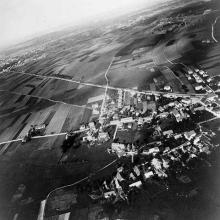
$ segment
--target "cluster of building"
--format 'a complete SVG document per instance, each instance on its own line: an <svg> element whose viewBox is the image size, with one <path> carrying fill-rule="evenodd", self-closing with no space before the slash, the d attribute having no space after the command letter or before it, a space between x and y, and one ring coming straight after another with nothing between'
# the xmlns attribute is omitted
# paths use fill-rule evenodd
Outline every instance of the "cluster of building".
<svg viewBox="0 0 220 220"><path fill-rule="evenodd" d="M202 135L197 133L192 127L192 130L182 128L182 130L178 132L173 129L173 124L179 124L181 126L184 120L189 120L190 117L197 112L201 112L206 110L205 106L200 104L200 99L196 98L171 98L166 96L142 95L144 94L121 91L122 92L118 92L118 100L111 100L111 95L108 96L108 101L106 105L106 111L100 122L90 122L87 126L83 125L81 126L80 130L88 129L84 137L84 141L91 144L98 143L102 143L110 140L111 146L108 150L109 153L113 153L120 157L126 156L131 157L133 162L134 157L139 154L140 149L144 149L149 143L139 146L132 142L128 143L124 143L117 140L116 135L119 130L125 131L133 129L140 130L147 124L154 129L152 137L156 147L152 146L147 153L146 149L142 154L159 153L164 144L163 143L167 141L172 140L175 146L170 147L168 146L164 147L166 154L170 151L172 152L172 148L177 148L183 144L188 146L193 141L199 151L207 150L206 146L204 149L200 141ZM106 127L111 127L111 126L115 127L115 132L112 137L106 130ZM212 100L211 94L208 94L208 101ZM167 120L172 123L169 127L163 125L168 124Z"/></svg>
<svg viewBox="0 0 220 220"><path fill-rule="evenodd" d="M210 142L210 134L192 131L184 132L178 136L185 141L175 148L169 149L163 147L163 143L155 143L153 148L145 146L140 152L140 147L132 145L121 145L112 144L112 149L116 147L121 149L121 152L126 149L132 151L134 155L132 162L128 164L120 164L115 173L111 178L102 182L101 186L92 193L90 195L94 200L99 199L105 200L105 202L110 202L114 203L121 200L129 203L131 200L131 195L133 190L140 188L146 183L154 179L161 179L166 186L168 191L170 185L165 181L173 172L175 176L180 182L187 184L192 180L184 174L184 171L194 166L195 159L205 160L202 156L204 153L209 155L214 146ZM127 156L127 153L120 155L123 156Z"/></svg>
<svg viewBox="0 0 220 220"><path fill-rule="evenodd" d="M165 128L158 123L165 124L161 122L168 119L176 123L180 123L185 120L189 119L195 112L201 111L201 112L206 110L211 112L214 108L217 113L218 102L219 104L218 96L214 93L207 93L202 100L195 97L185 98L175 97L175 95L166 94L162 95L150 95L134 90L119 90L115 91L110 90L105 98L105 105L103 111L103 115L95 122L90 122L87 126L83 125L79 128L82 130L86 128L88 129L83 141L93 144L113 140L113 153L118 146L119 152L127 148L121 143L115 143L116 131L130 129L139 129L147 123L151 123L154 118L155 133L158 133L158 136L170 136L174 135L173 130ZM209 77L205 71L195 68L194 71L190 68L187 76L195 77L196 80L202 79L198 77L202 76L205 77L209 82ZM115 127L115 132L113 136L110 137L106 127ZM94 100L89 100L93 103L94 109L100 109L101 101L98 105L98 100L103 100L103 96L102 99L96 100L97 102L93 102ZM167 85L164 89L168 91L172 88ZM212 107L215 103L216 107Z"/></svg>
<svg viewBox="0 0 220 220"><path fill-rule="evenodd" d="M23 137L22 142L23 143L25 143L31 140L32 137L37 136L43 136L45 134L46 126L45 124L41 124L39 125L31 125L31 126L26 135Z"/></svg>
<svg viewBox="0 0 220 220"><path fill-rule="evenodd" d="M201 129L197 131L193 130L184 132L180 134L174 134L174 131L168 138L173 137L180 140L179 145L175 147L170 145L170 147L165 147L163 142L156 142L150 145L146 145L142 147L128 144L126 146L121 144L120 146L122 150L127 149L127 153L121 155L121 157L133 156L133 160L121 160L124 162L119 162L114 173L99 180L97 180L91 176L88 182L85 183L83 190L87 192L91 199L101 204L109 203L116 205L120 202L124 202L128 204L132 203L135 195L142 188L155 181L160 184L167 190L171 187L169 181L169 177L176 178L176 180L183 184L189 184L191 181L190 177L185 174L185 171L196 166L196 161L198 160L205 161L208 166L211 166L204 156L204 154L210 154L211 150L215 147L210 141L212 136L216 134L212 132L203 132ZM193 197L198 193L194 189L183 195L180 191L175 196L182 197ZM114 143L112 147L116 146ZM129 151L131 151L130 156Z"/></svg>
<svg viewBox="0 0 220 220"><path fill-rule="evenodd" d="M82 124L80 127L80 131L83 132L84 132L83 138L83 142L85 142L91 145L92 145L105 142L109 140L110 138L108 132L104 132L100 126L100 125L101 124L96 121L92 121L87 124Z"/></svg>
<svg viewBox="0 0 220 220"><path fill-rule="evenodd" d="M203 93L212 93L213 91L213 78L209 76L207 72L201 69L194 67L190 67L192 68L188 68L187 72L185 74L190 83L192 83L193 87L194 87L195 91ZM219 84L218 86L220 86Z"/></svg>
<svg viewBox="0 0 220 220"><path fill-rule="evenodd" d="M188 74L186 74L188 80L192 82L194 80L193 84L192 84L197 92L199 92L206 93L202 99L201 102L205 105L206 109L206 110L211 111L215 116L219 116L220 112L220 103L218 95L215 93L219 91L220 87L220 83L219 78L218 76L212 77L209 76L207 72L201 69L194 67L188 69Z"/></svg>
<svg viewBox="0 0 220 220"><path fill-rule="evenodd" d="M154 110L156 111L149 116L145 117L141 117L140 115L127 118L122 118L115 121L109 122L118 126L118 129L128 129L132 127L135 122L140 131L144 125L148 124L150 128L155 130L152 133L153 142L157 145L163 145L163 142L170 139L181 140L181 142L177 142L177 145L183 142L187 141L191 141L197 134L194 130L188 130L184 131L184 127L178 132L172 129L176 124L180 126L183 121L189 119L191 114L195 114L195 112L201 111L205 110L204 106L197 106L197 99L190 99L184 98L178 99L171 99L169 98L164 100L166 100L166 104L162 105L162 104ZM114 139L109 152L116 153L119 157L127 155L134 155L138 153L138 149L146 147L145 145L141 146L135 146L134 143L126 143L115 142ZM172 125L167 126L170 122ZM150 143L145 143L148 145Z"/></svg>
<svg viewBox="0 0 220 220"><path fill-rule="evenodd" d="M206 95L202 98L201 102L204 103L205 107L205 108L207 111L211 111L216 117L219 117L220 115L220 103L218 95L214 93L211 93Z"/></svg>

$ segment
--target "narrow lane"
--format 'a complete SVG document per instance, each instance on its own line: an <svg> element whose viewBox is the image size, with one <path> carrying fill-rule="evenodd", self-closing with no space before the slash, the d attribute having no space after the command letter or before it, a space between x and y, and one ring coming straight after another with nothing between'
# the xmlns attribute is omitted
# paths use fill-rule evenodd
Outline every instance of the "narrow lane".
<svg viewBox="0 0 220 220"><path fill-rule="evenodd" d="M107 75L111 67L113 62L114 62L115 57L113 57L110 64L109 65L105 73L106 84L105 88L105 92L104 97L101 108L100 117L101 118L103 114L103 112L105 105L106 98L107 92L109 85L109 81Z"/></svg>
<svg viewBox="0 0 220 220"><path fill-rule="evenodd" d="M41 96L34 95L30 95L17 92L12 92L14 91L0 89L0 92L7 92L12 94L21 96L22 95L29 97L43 99L41 100L46 100L51 102L58 103L66 105L70 105L75 107L84 108L92 110L92 108L84 106L72 104L61 101L55 100L50 98L46 98Z"/></svg>

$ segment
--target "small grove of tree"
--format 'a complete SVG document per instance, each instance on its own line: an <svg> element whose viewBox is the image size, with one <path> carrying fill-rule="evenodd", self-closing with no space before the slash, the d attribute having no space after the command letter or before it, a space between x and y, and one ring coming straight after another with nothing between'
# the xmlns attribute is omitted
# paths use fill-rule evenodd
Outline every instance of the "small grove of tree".
<svg viewBox="0 0 220 220"><path fill-rule="evenodd" d="M61 146L62 152L62 153L66 153L71 147L75 148L79 148L81 146L82 138L80 134L75 134L73 135L68 137L68 139L65 139L62 144Z"/></svg>

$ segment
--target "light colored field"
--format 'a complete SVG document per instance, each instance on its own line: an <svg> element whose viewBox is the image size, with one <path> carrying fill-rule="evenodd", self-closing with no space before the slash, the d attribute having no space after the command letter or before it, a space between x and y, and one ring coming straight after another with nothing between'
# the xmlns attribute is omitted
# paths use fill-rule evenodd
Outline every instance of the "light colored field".
<svg viewBox="0 0 220 220"><path fill-rule="evenodd" d="M19 129L20 127L21 129L22 125L21 123L24 119L26 115L22 115L13 125L5 129L0 135L0 142L9 141L7 140L12 140L14 136Z"/></svg>
<svg viewBox="0 0 220 220"><path fill-rule="evenodd" d="M181 38L177 40L174 44L169 46L165 46L164 50L165 52L166 57L170 60L175 60L181 58L182 54L188 52L186 51L190 51L193 47L191 44L191 42L189 38L185 37L182 36Z"/></svg>
<svg viewBox="0 0 220 220"><path fill-rule="evenodd" d="M70 109L70 106L64 105L60 105L57 110L49 125L48 125L46 129L46 133L58 133L60 132L62 128L66 118Z"/></svg>

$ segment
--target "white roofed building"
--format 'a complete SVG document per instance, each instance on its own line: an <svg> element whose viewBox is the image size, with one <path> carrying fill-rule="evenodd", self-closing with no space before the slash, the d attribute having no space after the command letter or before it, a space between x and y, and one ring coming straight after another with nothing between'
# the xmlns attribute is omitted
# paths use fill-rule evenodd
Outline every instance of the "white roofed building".
<svg viewBox="0 0 220 220"><path fill-rule="evenodd" d="M188 140L189 140L193 139L196 135L196 132L194 130L190 130L192 131L186 132L184 133L184 137Z"/></svg>
<svg viewBox="0 0 220 220"><path fill-rule="evenodd" d="M140 181L138 181L129 185L129 188L135 187L140 188L142 186L142 182Z"/></svg>
<svg viewBox="0 0 220 220"><path fill-rule="evenodd" d="M151 171L147 172L144 174L145 179L148 179L154 175L155 174Z"/></svg>
<svg viewBox="0 0 220 220"><path fill-rule="evenodd" d="M95 128L96 130L95 123L93 122L89 122L89 125L90 129L94 130Z"/></svg>
<svg viewBox="0 0 220 220"><path fill-rule="evenodd" d="M188 74L193 74L193 71L190 69L188 69Z"/></svg>
<svg viewBox="0 0 220 220"><path fill-rule="evenodd" d="M112 143L111 147L112 151L116 153L118 156L119 157L123 156L125 154L126 146L124 144L116 143Z"/></svg>
<svg viewBox="0 0 220 220"><path fill-rule="evenodd" d="M202 90L204 87L202 85L196 84L198 85L194 85L196 86L194 87L196 91Z"/></svg>
<svg viewBox="0 0 220 220"><path fill-rule="evenodd" d="M153 117L152 115L150 116L148 116L143 118L144 122L148 122L152 121Z"/></svg>
<svg viewBox="0 0 220 220"><path fill-rule="evenodd" d="M129 123L134 122L134 119L132 117L129 117L125 118L121 118L121 122L124 123Z"/></svg>
<svg viewBox="0 0 220 220"><path fill-rule="evenodd" d="M166 130L168 131L164 131L163 134L165 136L171 137L169 136L173 135L173 130Z"/></svg>
<svg viewBox="0 0 220 220"><path fill-rule="evenodd" d="M163 112L158 115L160 118L164 118L168 116L170 114L167 112Z"/></svg>
<svg viewBox="0 0 220 220"><path fill-rule="evenodd" d="M185 99L187 98L183 99L182 98L181 102L188 105L192 103L192 100L190 99Z"/></svg>
<svg viewBox="0 0 220 220"><path fill-rule="evenodd" d="M171 89L172 91L171 86L167 85L165 87L164 85L164 90L167 91L171 91Z"/></svg>

